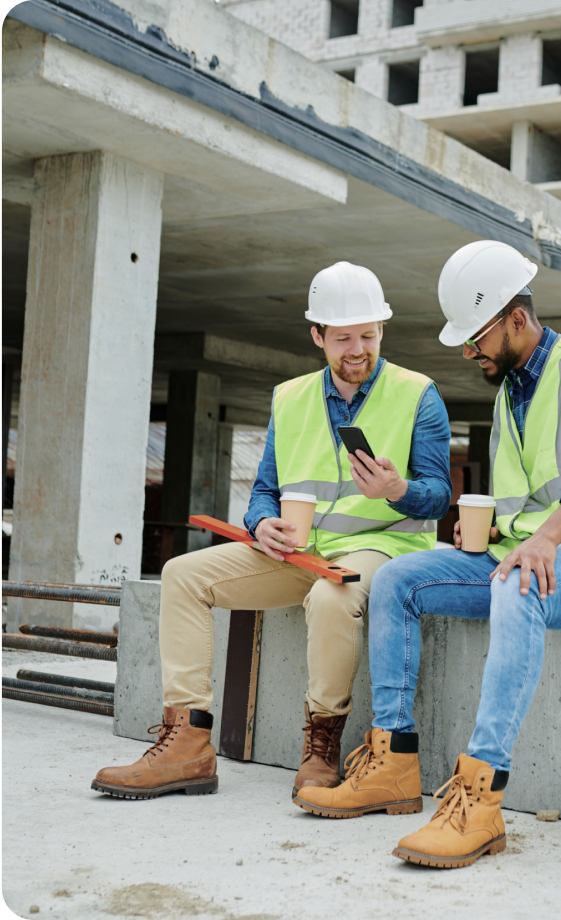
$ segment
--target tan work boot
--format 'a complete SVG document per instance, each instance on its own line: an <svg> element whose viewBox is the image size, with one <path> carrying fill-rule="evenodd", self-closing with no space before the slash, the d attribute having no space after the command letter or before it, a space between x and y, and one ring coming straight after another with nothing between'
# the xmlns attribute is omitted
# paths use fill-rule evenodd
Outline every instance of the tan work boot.
<svg viewBox="0 0 561 920"><path fill-rule="evenodd" d="M92 789L122 798L141 799L151 799L168 792L183 791L190 796L218 792L218 778L216 774L216 749L209 743L213 719L210 713L202 711L167 707L164 711L163 723L148 730L152 734L158 734L158 741L146 751L142 758L130 766L105 768L99 771L92 783Z"/></svg>
<svg viewBox="0 0 561 920"><path fill-rule="evenodd" d="M365 735L365 743L350 754L345 761L345 769L349 764L344 782L336 788L330 789L319 788L303 789L293 801L297 805L307 811L320 816L335 818L349 818L358 817L370 812L385 811L389 814L408 814L422 811L421 784L418 756L418 735L414 733L394 733L376 727Z"/></svg>
<svg viewBox="0 0 561 920"><path fill-rule="evenodd" d="M310 716L308 704L305 704L305 713L306 723L304 727L305 737L300 768L296 776L292 793L293 799L303 787L333 787L339 785L341 781L340 770L340 760L341 738L347 716L327 716L315 714Z"/></svg>
<svg viewBox="0 0 561 920"><path fill-rule="evenodd" d="M496 771L486 762L461 754L457 761L453 776L434 796L435 802L440 792L449 787L430 823L415 833L403 838L392 854L415 864L441 868L456 868L472 864L483 854L495 855L506 848L505 828L500 807L508 776L507 771Z"/></svg>

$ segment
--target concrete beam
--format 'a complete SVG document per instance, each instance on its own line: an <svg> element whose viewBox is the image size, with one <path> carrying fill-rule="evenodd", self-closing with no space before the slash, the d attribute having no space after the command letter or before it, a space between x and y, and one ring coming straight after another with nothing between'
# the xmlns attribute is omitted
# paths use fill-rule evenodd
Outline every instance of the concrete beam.
<svg viewBox="0 0 561 920"><path fill-rule="evenodd" d="M312 358L245 342L241 342L203 333L193 333L178 335L157 335L155 339L155 363L158 369L176 370L195 368L218 374L227 371L230 376L237 375L247 380L247 371L252 371L278 382L316 371L325 366L325 362L320 358Z"/></svg>
<svg viewBox="0 0 561 920"><path fill-rule="evenodd" d="M242 429L267 428L270 420L270 413L260 412L254 409L231 406L221 407L221 416L225 422Z"/></svg>
<svg viewBox="0 0 561 920"><path fill-rule="evenodd" d="M271 173L294 185L290 208L299 195L296 176L302 175L302 186L334 202L343 202L336 180L353 176L477 234L503 240L555 267L561 260L555 227L556 200L531 188L520 187L510 176L511 188L495 163L485 162L449 138L435 136L419 122L268 38L205 0L190 0L186 16L185 3L172 0L167 6L146 3L146 12L159 28L142 32L130 16L103 0L85 17L77 0L68 0L69 10L30 0L12 10L12 15L48 33L39 74L26 83L22 78L4 106L10 128L20 128L11 146L21 146L20 112L26 108L25 138L42 145L46 136L59 138L60 111L69 119L64 131L73 135L74 150L80 133L91 132L94 121L98 141L106 149L134 141L135 156L145 156L147 151L162 165L162 154L169 144L175 145L175 165L163 171L196 179L196 165L213 165L213 182L232 188L231 164L240 161L258 171L271 143ZM167 131L156 144L146 136L147 127ZM92 80L92 67L98 57L109 63ZM252 53L242 64L234 48L251 47ZM536 231L532 218L540 209L545 216ZM61 107L61 86L70 90ZM207 156L202 159L195 150L206 146ZM118 48L115 43L115 20L120 31ZM138 4L122 1L134 14ZM223 119L227 119L232 138L227 138ZM193 141L193 149L178 140L184 137ZM193 69L193 51L201 65ZM51 36L64 36L65 44ZM293 161L287 152L299 154Z"/></svg>
<svg viewBox="0 0 561 920"><path fill-rule="evenodd" d="M145 474L161 221L162 174L98 151L38 160L32 207L19 417L14 514L9 577L13 580L120 584L125 577L140 576ZM14 599L8 608L11 631L23 621L111 629L116 615L111 607Z"/></svg>
<svg viewBox="0 0 561 920"><path fill-rule="evenodd" d="M131 74L121 38L114 49L115 31L95 32L93 46L79 50L73 46L77 23L84 20L87 36L92 9L85 18L74 17L67 41L45 34L39 22L37 30L10 18L4 23L3 42L5 141L22 162L10 162L15 171L7 173L7 192L20 202L25 196L25 161L39 156L100 147L166 173L166 209L172 219L185 220L203 216L219 216L306 207L346 202L348 182L342 173L247 127L236 120L179 94L183 69L187 78L192 77L191 57L179 52L184 67L178 66L177 53L170 50L169 66L180 85L164 86L149 69L142 80L134 66ZM55 15L54 33L61 37L63 11L46 3L36 12ZM160 54L152 55L142 44L134 46L144 64L164 63ZM111 3L97 4L124 18L125 14ZM29 8L11 10L17 16L34 12ZM110 47L115 53L113 64L107 62Z"/></svg>
<svg viewBox="0 0 561 920"><path fill-rule="evenodd" d="M495 0L491 4L486 0L453 0L453 2L441 3L431 6L417 8L415 12L416 36L421 43L434 47L489 40L512 34L560 29L561 25L561 18L558 0L532 0L532 4L525 0Z"/></svg>

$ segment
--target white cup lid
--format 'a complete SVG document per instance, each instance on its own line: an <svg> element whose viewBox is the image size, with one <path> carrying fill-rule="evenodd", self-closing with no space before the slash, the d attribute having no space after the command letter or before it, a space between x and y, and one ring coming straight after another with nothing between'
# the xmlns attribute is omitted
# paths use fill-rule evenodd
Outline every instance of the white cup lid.
<svg viewBox="0 0 561 920"><path fill-rule="evenodd" d="M476 507L496 507L496 501L492 496L479 494L466 494L460 496L458 500L458 505Z"/></svg>
<svg viewBox="0 0 561 920"><path fill-rule="evenodd" d="M281 501L294 501L307 502L317 504L317 496L312 494L290 492L286 492L281 495Z"/></svg>

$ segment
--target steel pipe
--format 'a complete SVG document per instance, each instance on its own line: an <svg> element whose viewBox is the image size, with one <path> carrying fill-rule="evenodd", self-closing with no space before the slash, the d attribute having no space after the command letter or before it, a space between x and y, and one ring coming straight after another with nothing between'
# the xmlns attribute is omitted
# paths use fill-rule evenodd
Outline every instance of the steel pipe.
<svg viewBox="0 0 561 920"><path fill-rule="evenodd" d="M67 687L74 687L114 694L115 688L114 683L79 678L63 675L24 669L19 669L16 676L20 680L36 681L41 683L50 684L54 684Z"/></svg>
<svg viewBox="0 0 561 920"><path fill-rule="evenodd" d="M114 717L114 709L113 705L91 702L83 700L54 696L26 691L21 691L2 687L2 697L15 700L35 703L50 706L94 713Z"/></svg>
<svg viewBox="0 0 561 920"><path fill-rule="evenodd" d="M10 678L2 678L2 687L15 690L36 692L49 695L55 695L86 700L114 705L114 694L59 685L43 684L40 682Z"/></svg>
<svg viewBox="0 0 561 920"><path fill-rule="evenodd" d="M117 586L109 586L39 583L28 582L22 583L2 581L2 596L11 596L43 599L120 606L121 588Z"/></svg>
<svg viewBox="0 0 561 920"><path fill-rule="evenodd" d="M17 634L2 634L2 647L20 650L40 652L100 660L117 661L117 649L94 646L82 645L63 640L45 639L25 636Z"/></svg>
<svg viewBox="0 0 561 920"><path fill-rule="evenodd" d="M87 630L69 629L65 628L24 624L19 627L20 632L26 635L31 635L48 638L69 640L77 642L85 642L104 645L108 645L112 647L117 646L118 640L118 636L110 633L100 633Z"/></svg>

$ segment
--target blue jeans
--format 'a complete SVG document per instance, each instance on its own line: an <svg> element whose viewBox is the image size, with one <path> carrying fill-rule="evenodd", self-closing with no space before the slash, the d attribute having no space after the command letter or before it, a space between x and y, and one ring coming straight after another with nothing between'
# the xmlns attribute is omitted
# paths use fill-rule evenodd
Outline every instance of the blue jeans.
<svg viewBox="0 0 561 920"><path fill-rule="evenodd" d="M543 663L546 628L561 629L561 547L557 551L555 566L557 586L554 594L540 601L536 577L532 572L529 595L520 595L520 568L514 568L504 582L488 577L497 564L486 554L469 554L452 548L411 553L394 558L377 571L371 585L369 639L374 719L372 725L401 733L414 730L412 711L421 653L420 618L423 613L478 619L490 618L490 647L484 670L480 703L475 728L468 747L471 756L489 763L494 769L510 770L510 753L537 688Z"/></svg>

